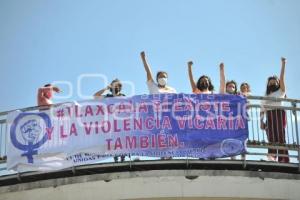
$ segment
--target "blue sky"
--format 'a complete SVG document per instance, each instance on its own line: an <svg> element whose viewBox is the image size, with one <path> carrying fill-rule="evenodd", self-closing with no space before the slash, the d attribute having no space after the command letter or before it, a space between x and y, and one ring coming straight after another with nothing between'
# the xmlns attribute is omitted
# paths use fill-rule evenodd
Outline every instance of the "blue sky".
<svg viewBox="0 0 300 200"><path fill-rule="evenodd" d="M209 75L212 79L216 88L219 88L219 70L218 66L221 61L225 63L226 78L235 80L239 83L245 81L251 84L253 95L264 95L267 76L280 73L280 57L284 55L287 59L286 77L287 95L292 98L300 98L297 86L297 80L300 70L300 1L294 0L247 0L243 1L233 0L213 0L207 1L193 0L109 0L105 1L53 0L0 0L0 88L1 94L0 111L8 110L36 105L36 94L37 88L49 82L62 81L71 82L73 89L72 95L68 99L57 98L53 101L58 102L73 100L81 100L80 91L85 96L90 95L105 86L102 80L96 77L82 79L78 92L78 78L84 74L101 74L107 76L109 81L117 77L124 81L132 81L135 87L134 94L143 94L148 92L146 85L146 75L139 55L140 51L145 50L154 73L161 69L169 73L169 84L179 92L190 93L191 89L188 80L186 62L191 59L194 61L194 73L195 79L204 74ZM124 94L133 94L131 86L125 83L124 88ZM66 85L62 83L63 96L71 93Z"/></svg>

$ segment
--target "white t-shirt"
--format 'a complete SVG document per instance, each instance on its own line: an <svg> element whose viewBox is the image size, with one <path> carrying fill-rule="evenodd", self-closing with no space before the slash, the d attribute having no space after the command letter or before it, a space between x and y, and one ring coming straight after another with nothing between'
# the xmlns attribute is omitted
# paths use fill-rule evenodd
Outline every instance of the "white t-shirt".
<svg viewBox="0 0 300 200"><path fill-rule="evenodd" d="M176 93L176 90L174 88L167 86L166 86L163 88L158 87L158 85L153 81L147 81L147 84L149 91L150 94L155 94L170 93Z"/></svg>
<svg viewBox="0 0 300 200"><path fill-rule="evenodd" d="M265 100L264 100L262 102L262 109L265 110L272 110L272 108L264 108L264 105L273 106L282 106L282 101ZM286 94L285 92L284 92L280 89L276 91L271 93L265 97L268 97L283 98L285 98Z"/></svg>

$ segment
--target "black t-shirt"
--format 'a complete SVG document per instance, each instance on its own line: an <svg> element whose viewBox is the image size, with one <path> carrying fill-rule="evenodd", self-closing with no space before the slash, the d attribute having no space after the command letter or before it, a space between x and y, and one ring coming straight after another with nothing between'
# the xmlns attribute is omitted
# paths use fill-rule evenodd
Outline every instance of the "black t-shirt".
<svg viewBox="0 0 300 200"><path fill-rule="evenodd" d="M111 94L107 94L106 93L105 98L110 97L114 97L127 96L121 93L117 96L113 96L113 94L109 93Z"/></svg>

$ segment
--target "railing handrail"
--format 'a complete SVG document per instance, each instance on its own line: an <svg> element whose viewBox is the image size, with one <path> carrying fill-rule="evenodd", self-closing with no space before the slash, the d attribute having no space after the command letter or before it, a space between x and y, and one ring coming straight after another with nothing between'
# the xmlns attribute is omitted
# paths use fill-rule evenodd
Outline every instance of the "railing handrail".
<svg viewBox="0 0 300 200"><path fill-rule="evenodd" d="M284 98L271 97L261 96L257 96L251 95L246 97L248 98L246 99L253 100L266 100L281 101L293 103L300 103L300 99ZM0 116L6 115L11 112L19 110L23 112L28 111L36 110L46 108L50 108L47 106L30 106L32 107L27 107L23 108L15 109L7 111L4 111L0 112ZM76 101L71 102L69 101L67 102L65 102L53 104L51 106L55 107L66 103L72 103ZM269 107L267 106L263 105L266 107ZM287 108L286 106L285 108Z"/></svg>
<svg viewBox="0 0 300 200"><path fill-rule="evenodd" d="M300 99L286 98L271 97L261 96L249 95L251 96L247 96L247 99L252 100L269 100L278 101L282 101L294 103L300 103Z"/></svg>
<svg viewBox="0 0 300 200"><path fill-rule="evenodd" d="M31 111L41 109L45 109L50 107L48 106L30 106L32 107L27 107L23 108L15 109L7 111L0 112L0 116L5 115L6 115L11 112L17 111L19 110L23 112L27 111ZM52 104L51 107L55 107L66 103L74 103L72 102L64 102L60 103Z"/></svg>
<svg viewBox="0 0 300 200"><path fill-rule="evenodd" d="M295 107L283 106L266 105L265 105L262 107L269 109L278 109L287 110L300 111L300 108ZM250 106L248 107L260 108L263 106L259 104L251 104L247 106Z"/></svg>

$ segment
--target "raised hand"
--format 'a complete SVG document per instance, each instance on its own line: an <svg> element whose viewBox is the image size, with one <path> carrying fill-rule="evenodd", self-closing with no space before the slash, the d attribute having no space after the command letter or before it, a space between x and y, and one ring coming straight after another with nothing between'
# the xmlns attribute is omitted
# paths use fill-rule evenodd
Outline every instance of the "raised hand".
<svg viewBox="0 0 300 200"><path fill-rule="evenodd" d="M61 91L58 87L54 86L52 87L53 91L54 91L58 93L62 92Z"/></svg>
<svg viewBox="0 0 300 200"><path fill-rule="evenodd" d="M112 85L110 84L104 89L109 90L112 88Z"/></svg>
<svg viewBox="0 0 300 200"><path fill-rule="evenodd" d="M145 58L146 56L144 51L143 51L140 53L141 57L141 58Z"/></svg>
<svg viewBox="0 0 300 200"><path fill-rule="evenodd" d="M150 81L154 82L154 81L151 70L150 66L147 61L146 58L145 52L143 50L140 54L142 60L147 76L147 81Z"/></svg>
<svg viewBox="0 0 300 200"><path fill-rule="evenodd" d="M220 89L219 89L221 94L225 94L226 92L225 76L224 64L222 61L219 66L220 68Z"/></svg>
<svg viewBox="0 0 300 200"><path fill-rule="evenodd" d="M224 62L220 63L220 65L219 65L221 70L224 70L224 63L222 63Z"/></svg>

